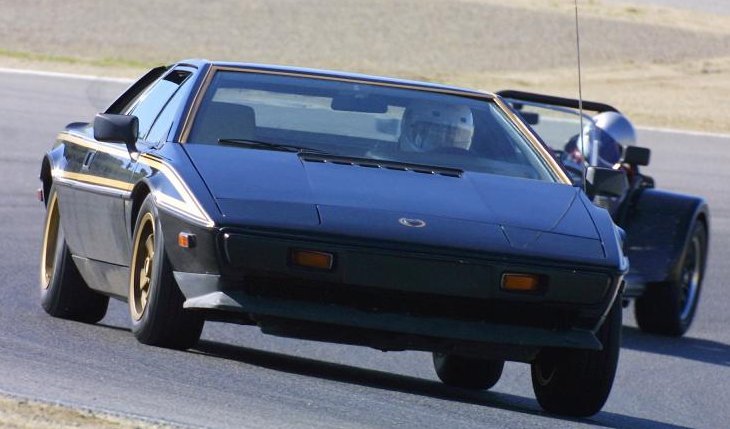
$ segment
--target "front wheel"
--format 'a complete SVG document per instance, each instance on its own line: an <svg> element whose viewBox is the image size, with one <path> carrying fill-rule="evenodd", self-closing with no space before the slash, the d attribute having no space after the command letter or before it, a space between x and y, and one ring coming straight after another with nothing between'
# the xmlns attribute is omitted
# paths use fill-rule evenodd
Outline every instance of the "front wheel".
<svg viewBox="0 0 730 429"><path fill-rule="evenodd" d="M598 333L598 337L604 347L601 351L566 349L546 349L541 351L531 366L532 384L537 399L542 408L549 412L564 415L580 417L590 416L600 411L607 399L612 387L619 355L622 314L621 300L618 296Z"/></svg>
<svg viewBox="0 0 730 429"><path fill-rule="evenodd" d="M434 368L440 380L447 385L469 389L486 390L494 386L499 380L503 372L504 360L492 360L475 358L443 353L433 353L433 360Z"/></svg>
<svg viewBox="0 0 730 429"><path fill-rule="evenodd" d="M646 332L664 335L681 336L688 330L693 320L700 294L707 254L707 230L703 222L695 222L690 238L685 246L679 264L678 274L676 278L667 282L649 284L644 294L635 301L635 314L639 328Z"/></svg>
<svg viewBox="0 0 730 429"><path fill-rule="evenodd" d="M73 261L70 252L66 243L61 221L59 201L56 189L52 187L49 193L41 253L40 279L41 289L41 305L48 314L55 317L80 321L88 323L96 323L104 317L107 311L109 298L88 288Z"/></svg>
<svg viewBox="0 0 730 429"><path fill-rule="evenodd" d="M128 300L133 332L138 341L145 344L178 349L186 349L192 347L199 339L205 320L197 314L183 308L184 297L175 282L171 266L165 253L162 226L151 194L143 202L135 225L132 256L130 267L130 284Z"/></svg>

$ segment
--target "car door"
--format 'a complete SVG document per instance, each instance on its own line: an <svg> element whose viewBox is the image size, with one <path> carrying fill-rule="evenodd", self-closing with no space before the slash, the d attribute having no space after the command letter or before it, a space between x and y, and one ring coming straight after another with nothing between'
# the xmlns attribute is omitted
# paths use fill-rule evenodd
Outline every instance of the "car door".
<svg viewBox="0 0 730 429"><path fill-rule="evenodd" d="M62 149L61 158L55 168L57 172L54 175L60 203L61 221L67 243L77 262L93 256L98 243L93 242L93 233L88 230L98 216L90 217L96 211L88 206L98 198L93 194L108 195L116 199L127 190L114 189L113 185L119 184L106 178L92 176L89 171L91 164L99 154L109 152L124 156L119 145L104 145L93 139L93 127L91 123L74 123L68 125L65 131L59 134L57 143ZM133 84L107 109L106 113L121 113L129 108L168 68L159 67L151 70Z"/></svg>
<svg viewBox="0 0 730 429"><path fill-rule="evenodd" d="M96 142L95 146L89 149L88 159L83 167L87 176L104 187L104 192L95 192L89 189L79 198L83 211L82 217L88 219L81 231L87 258L95 261L122 266L128 266L131 252L129 236L130 226L125 215L125 201L129 201L134 184L133 173L136 167L137 156L132 156L123 143ZM121 113L136 116L139 121L139 131L138 150L145 150L148 146L145 139L156 119L190 73L171 70L150 86Z"/></svg>

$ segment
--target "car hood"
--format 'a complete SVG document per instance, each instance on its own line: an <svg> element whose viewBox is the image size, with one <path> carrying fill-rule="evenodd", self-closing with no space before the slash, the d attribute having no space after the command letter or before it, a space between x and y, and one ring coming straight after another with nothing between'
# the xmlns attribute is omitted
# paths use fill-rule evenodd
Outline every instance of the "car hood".
<svg viewBox="0 0 730 429"><path fill-rule="evenodd" d="M479 173L466 172L460 177L342 164L306 161L294 153L229 147L190 144L186 149L221 210L224 225L296 229L346 236L493 252L504 252L509 249L521 254L579 256L594 260L605 259L602 243L586 204L587 200L580 190L568 185ZM409 219L425 222L425 227L408 227Z"/></svg>

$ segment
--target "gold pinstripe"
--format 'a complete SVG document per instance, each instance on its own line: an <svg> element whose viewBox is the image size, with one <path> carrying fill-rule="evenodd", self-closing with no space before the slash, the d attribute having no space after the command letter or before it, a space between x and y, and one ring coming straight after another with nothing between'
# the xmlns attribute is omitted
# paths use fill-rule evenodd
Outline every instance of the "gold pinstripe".
<svg viewBox="0 0 730 429"><path fill-rule="evenodd" d="M162 193L157 193L156 196L161 202L166 203L182 211L187 212L200 220L207 226L213 226L213 221L196 198L192 192L178 174L172 167L158 159L148 154L141 154L139 161L161 172L166 176L182 199L181 201Z"/></svg>
<svg viewBox="0 0 730 429"><path fill-rule="evenodd" d="M213 221L173 167L161 160L148 154L143 154L136 160L162 173L171 183L182 200L162 193L158 191L154 193L156 199L161 205L170 207L176 211L187 215L207 227L215 226ZM55 168L52 172L53 177L68 180L129 192L133 190L134 186L127 182L80 173L64 171ZM65 141L98 151L121 157L131 158L128 151L108 144L98 142L70 132L63 132L58 135L58 140Z"/></svg>
<svg viewBox="0 0 730 429"><path fill-rule="evenodd" d="M214 68L213 66L207 70L202 85L198 89L195 95L191 106L186 115L182 131L180 137L180 142L186 142L192 125L192 121L198 109L204 95L210 83Z"/></svg>
<svg viewBox="0 0 730 429"><path fill-rule="evenodd" d="M69 172L61 170L56 170L53 175L59 178L87 183L99 186L113 188L118 190L129 191L133 190L133 186L129 183L112 179L98 177L81 173Z"/></svg>

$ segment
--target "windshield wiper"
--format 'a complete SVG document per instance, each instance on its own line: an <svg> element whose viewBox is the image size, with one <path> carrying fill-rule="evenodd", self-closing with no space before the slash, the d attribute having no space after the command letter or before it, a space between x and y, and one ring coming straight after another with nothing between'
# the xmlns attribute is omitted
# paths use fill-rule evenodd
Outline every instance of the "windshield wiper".
<svg viewBox="0 0 730 429"><path fill-rule="evenodd" d="M218 140L218 144L231 145L235 145L268 150L274 150L298 153L307 153L328 154L328 152L322 150L301 146L266 142L242 139L230 138L222 138Z"/></svg>

